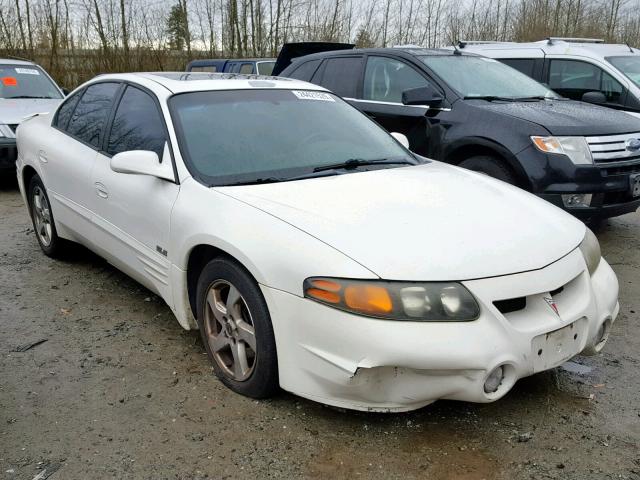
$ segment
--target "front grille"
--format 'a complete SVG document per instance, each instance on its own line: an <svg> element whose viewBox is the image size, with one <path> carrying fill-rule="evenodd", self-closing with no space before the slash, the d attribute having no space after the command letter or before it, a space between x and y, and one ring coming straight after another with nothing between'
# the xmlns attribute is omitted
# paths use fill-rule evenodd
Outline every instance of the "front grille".
<svg viewBox="0 0 640 480"><path fill-rule="evenodd" d="M640 140L640 132L627 134L592 137L586 137L587 142L595 163L601 165L606 164L607 166L615 164L615 166L624 166L628 164L640 164L640 150L631 151L627 149L627 142L630 140Z"/></svg>

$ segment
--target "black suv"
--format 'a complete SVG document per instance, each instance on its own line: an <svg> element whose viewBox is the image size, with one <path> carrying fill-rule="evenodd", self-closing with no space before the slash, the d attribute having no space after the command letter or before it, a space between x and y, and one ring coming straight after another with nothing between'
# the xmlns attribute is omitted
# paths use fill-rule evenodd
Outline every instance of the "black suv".
<svg viewBox="0 0 640 480"><path fill-rule="evenodd" d="M640 120L622 112L562 98L541 84L514 69L495 60L454 50L408 48L352 49L350 45L336 45L334 50L292 58L291 52L304 52L304 43L284 46L274 70L274 74L319 84L334 92L371 117L389 131L405 134L413 151L420 155L482 172L530 191L567 210L583 220L596 220L635 211L640 205ZM310 43L309 51L317 50L317 44Z"/></svg>

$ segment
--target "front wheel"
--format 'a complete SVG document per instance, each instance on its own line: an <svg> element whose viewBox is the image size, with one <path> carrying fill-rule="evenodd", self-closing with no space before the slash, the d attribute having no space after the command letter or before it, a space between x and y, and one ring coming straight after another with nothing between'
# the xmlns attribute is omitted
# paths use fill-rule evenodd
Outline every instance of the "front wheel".
<svg viewBox="0 0 640 480"><path fill-rule="evenodd" d="M461 167L484 174L513 185L517 185L516 177L508 166L498 159L491 156L474 156L463 161L458 165Z"/></svg>
<svg viewBox="0 0 640 480"><path fill-rule="evenodd" d="M238 264L226 258L217 258L210 261L204 268L199 279L197 289L197 320L204 345L217 377L230 389L240 394L254 398L267 398L278 390L278 369L275 340L269 312L265 301L255 280Z"/></svg>

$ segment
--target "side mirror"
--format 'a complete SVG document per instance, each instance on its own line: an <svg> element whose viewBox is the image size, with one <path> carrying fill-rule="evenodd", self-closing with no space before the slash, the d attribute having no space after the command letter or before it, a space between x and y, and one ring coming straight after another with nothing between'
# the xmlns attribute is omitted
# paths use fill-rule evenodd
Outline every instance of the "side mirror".
<svg viewBox="0 0 640 480"><path fill-rule="evenodd" d="M406 105L423 106L429 108L437 107L442 104L444 98L439 91L438 91L430 85L406 90L402 94L402 103Z"/></svg>
<svg viewBox="0 0 640 480"><path fill-rule="evenodd" d="M600 105L606 103L606 96L602 92L598 91L590 91L585 93L584 93L581 99L584 102Z"/></svg>
<svg viewBox="0 0 640 480"><path fill-rule="evenodd" d="M408 139L404 134L397 132L391 132L391 136L394 138L402 145L406 148L409 149L409 143Z"/></svg>
<svg viewBox="0 0 640 480"><path fill-rule="evenodd" d="M172 181L175 181L173 169L169 161L161 163L157 153L151 151L137 150L132 150L116 154L111 158L110 165L112 171L125 174L135 174L151 176Z"/></svg>
<svg viewBox="0 0 640 480"><path fill-rule="evenodd" d="M62 91L65 96L69 95L70 91L68 88L63 88L65 87L61 88Z"/></svg>

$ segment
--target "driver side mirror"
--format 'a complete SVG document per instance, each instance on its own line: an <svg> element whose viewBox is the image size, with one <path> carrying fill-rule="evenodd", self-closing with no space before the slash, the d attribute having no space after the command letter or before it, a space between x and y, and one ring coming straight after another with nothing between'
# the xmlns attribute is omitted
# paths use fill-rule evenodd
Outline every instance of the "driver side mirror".
<svg viewBox="0 0 640 480"><path fill-rule="evenodd" d="M173 169L170 162L166 161L161 163L157 153L151 151L139 150L132 150L119 153L113 156L110 161L110 167L112 171L125 174L135 174L151 176L171 181L175 181Z"/></svg>
<svg viewBox="0 0 640 480"><path fill-rule="evenodd" d="M585 92L581 98L582 101L585 102L598 105L605 104L606 102L606 96L602 92L598 91L588 91L590 92Z"/></svg>
<svg viewBox="0 0 640 480"><path fill-rule="evenodd" d="M423 106L428 108L432 108L440 106L444 100L444 98L441 93L431 86L428 83L426 86L405 90L402 94L402 102L404 105Z"/></svg>

